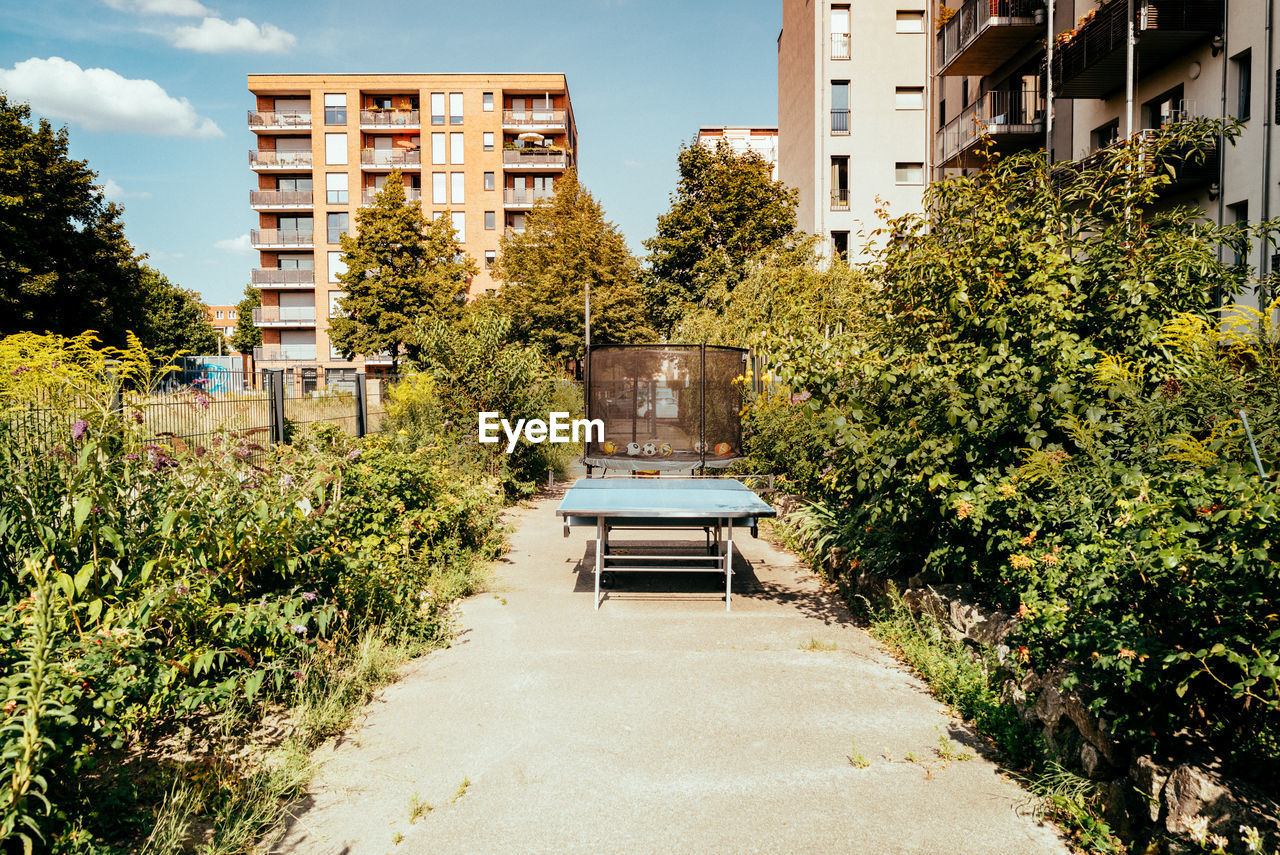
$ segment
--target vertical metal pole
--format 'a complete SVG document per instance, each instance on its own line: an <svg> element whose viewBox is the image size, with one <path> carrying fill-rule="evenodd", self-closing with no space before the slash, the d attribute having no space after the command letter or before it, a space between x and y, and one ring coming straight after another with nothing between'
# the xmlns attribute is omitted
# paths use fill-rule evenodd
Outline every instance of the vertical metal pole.
<svg viewBox="0 0 1280 855"><path fill-rule="evenodd" d="M706 427L706 383L705 342L700 347L700 454L700 462L701 474L705 474L705 464L707 448Z"/></svg>
<svg viewBox="0 0 1280 855"><path fill-rule="evenodd" d="M1131 139L1134 132L1134 87L1136 34L1135 29L1136 23L1135 19L1134 0L1127 0L1126 60L1126 138Z"/></svg>
<svg viewBox="0 0 1280 855"><path fill-rule="evenodd" d="M726 612L731 611L731 594L732 572L733 554L734 550L733 541L733 528L734 520L728 518L726 530L725 553L726 595Z"/></svg>
<svg viewBox="0 0 1280 855"><path fill-rule="evenodd" d="M1242 408L1239 413L1248 438L1258 472L1260 478L1265 481L1267 477L1258 453L1245 411Z"/></svg>
<svg viewBox="0 0 1280 855"><path fill-rule="evenodd" d="M357 371L355 378L355 436L364 437L367 433L367 417L368 413L367 400L367 376L365 371Z"/></svg>
<svg viewBox="0 0 1280 855"><path fill-rule="evenodd" d="M597 517L597 530L595 564L594 601L594 609L598 610L600 602L600 584L603 565L603 553L606 539L604 517Z"/></svg>
<svg viewBox="0 0 1280 855"><path fill-rule="evenodd" d="M1045 116L1046 141L1045 148L1047 165L1051 166L1053 162L1053 120L1054 116L1053 77L1054 42L1055 36L1054 28L1055 0L1047 0L1047 44L1046 67Z"/></svg>
<svg viewBox="0 0 1280 855"><path fill-rule="evenodd" d="M266 369L268 384L268 394L270 433L271 443L281 443L285 442L284 405L284 370L278 369Z"/></svg>

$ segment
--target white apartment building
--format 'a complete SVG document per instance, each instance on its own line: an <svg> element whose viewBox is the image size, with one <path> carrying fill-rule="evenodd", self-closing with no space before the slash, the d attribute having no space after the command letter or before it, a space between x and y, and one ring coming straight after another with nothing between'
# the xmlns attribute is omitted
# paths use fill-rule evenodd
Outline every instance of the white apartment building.
<svg viewBox="0 0 1280 855"><path fill-rule="evenodd" d="M760 155L773 166L772 176L773 180L778 180L778 127L738 126L721 126L719 127L703 127L699 129L697 140L698 144L713 148L722 140L727 142L731 150L736 154L741 155L747 152L753 152Z"/></svg>

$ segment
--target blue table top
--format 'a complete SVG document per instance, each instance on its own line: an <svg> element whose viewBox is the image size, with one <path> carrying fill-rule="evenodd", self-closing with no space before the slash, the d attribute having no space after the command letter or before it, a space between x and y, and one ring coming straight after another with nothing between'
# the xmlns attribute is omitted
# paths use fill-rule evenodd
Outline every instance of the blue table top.
<svg viewBox="0 0 1280 855"><path fill-rule="evenodd" d="M570 524L589 524L599 517L686 520L772 517L776 515L775 510L739 481L732 479L624 479L601 478L597 479L578 479L566 493L556 512L559 516L572 518Z"/></svg>

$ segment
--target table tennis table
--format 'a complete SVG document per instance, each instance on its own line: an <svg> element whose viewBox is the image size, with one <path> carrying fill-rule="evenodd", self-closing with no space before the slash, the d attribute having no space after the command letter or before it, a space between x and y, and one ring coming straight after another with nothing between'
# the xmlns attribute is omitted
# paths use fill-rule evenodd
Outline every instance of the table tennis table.
<svg viewBox="0 0 1280 855"><path fill-rule="evenodd" d="M564 520L564 536L568 538L571 526L592 526L596 528L594 573L595 581L595 608L599 610L603 575L624 572L724 572L726 611L730 610L734 551L733 528L748 528L755 537L759 518L776 516L775 510L741 482L730 478L581 478L568 489L556 512ZM610 534L617 529L646 530L701 530L706 534L705 550L664 551L663 546L611 542Z"/></svg>

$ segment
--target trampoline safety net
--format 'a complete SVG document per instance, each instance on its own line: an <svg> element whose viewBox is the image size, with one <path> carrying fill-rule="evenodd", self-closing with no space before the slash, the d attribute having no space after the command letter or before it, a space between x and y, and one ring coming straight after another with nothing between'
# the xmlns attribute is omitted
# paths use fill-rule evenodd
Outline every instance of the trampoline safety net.
<svg viewBox="0 0 1280 855"><path fill-rule="evenodd" d="M595 467L644 471L667 471L725 467L742 457L743 376L747 366L746 349L700 345L598 345L590 349L586 382L587 417L604 423L604 438L587 443L583 463Z"/></svg>

